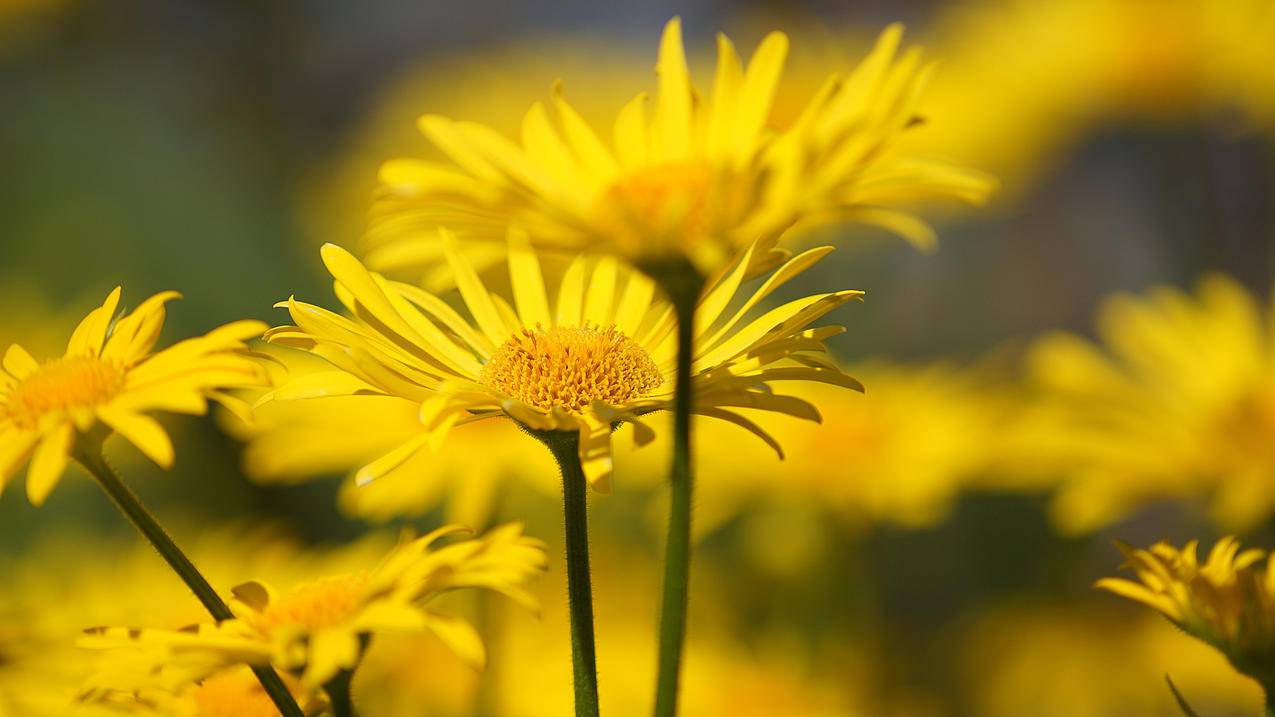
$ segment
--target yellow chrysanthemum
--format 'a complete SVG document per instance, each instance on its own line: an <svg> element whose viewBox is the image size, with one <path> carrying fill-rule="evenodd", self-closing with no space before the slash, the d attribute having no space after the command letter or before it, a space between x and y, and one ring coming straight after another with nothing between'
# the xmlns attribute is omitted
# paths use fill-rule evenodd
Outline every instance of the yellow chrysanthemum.
<svg viewBox="0 0 1275 717"><path fill-rule="evenodd" d="M0 593L0 717L107 717L120 713L106 705L75 703L91 676L104 667L97 662L106 655L75 647L87 626L109 624L151 624L177 628L207 617L189 591L144 542L90 534L62 528L51 537L5 553L0 564L7 585ZM187 536L190 555L215 586L228 588L254 575L267 574L289 581L320 572L340 572L372 563L393 544L393 536L377 535L339 549L303 550L297 541L275 529L247 528L243 525L209 525L205 519L198 524L173 525L177 534ZM101 683L103 687L132 688L144 672L126 675L116 659L105 665L128 679ZM367 659L378 664L381 659L372 648Z"/></svg>
<svg viewBox="0 0 1275 717"><path fill-rule="evenodd" d="M793 389L794 395L820 407L822 425L812 427L795 421L775 422L767 427L786 451L782 462L752 446L741 446L724 434L726 429L702 420L696 429L701 474L716 476L699 489L698 529L709 530L747 507L835 514L849 525L884 523L916 528L933 526L945 518L963 489L984 485L998 455L998 435L1011 423L1005 388L977 369L963 369L941 364L914 367L874 361L843 367L870 388L865 395L850 394L825 385L805 384ZM639 469L660 476L666 446L635 457ZM788 547L765 537L757 542L783 550Z"/></svg>
<svg viewBox="0 0 1275 717"><path fill-rule="evenodd" d="M81 643L88 647L141 649L156 654L156 662L180 677L242 663L271 664L282 671L301 674L301 686L309 690L326 684L342 670L353 670L362 658L367 640L380 633L433 632L469 663L480 664L486 659L483 645L474 628L463 619L438 612L429 603L444 592L465 588L483 588L496 591L534 609L534 601L524 586L547 565L543 544L523 535L521 524L508 524L476 538L437 547L441 539L469 531L449 526L398 545L376 568L337 575L298 585L282 593L254 581L234 588L236 619L183 631L145 630L110 628L96 630Z"/></svg>
<svg viewBox="0 0 1275 717"><path fill-rule="evenodd" d="M83 704L107 707L115 714L129 714L141 717L278 717L280 712L247 666L236 666L213 674L196 682L186 683L172 690L155 687L137 690L96 690L82 697ZM327 714L327 703L320 694L303 692L294 680L284 677L304 715L316 717Z"/></svg>
<svg viewBox="0 0 1275 717"><path fill-rule="evenodd" d="M1064 155L1106 126L1129 123L1155 124L1215 122L1228 127L1255 125L1269 132L1275 111L1275 12L1267 0L982 0L945 5L938 14L926 42L944 63L920 107L921 115L942 118L922 132L910 133L903 144L908 151L931 152L960 161L977 161L980 167L997 174L1011 195L1025 190ZM814 62L798 75L809 86L821 78L823 68Z"/></svg>
<svg viewBox="0 0 1275 717"><path fill-rule="evenodd" d="M1074 533L1090 530L1118 519L1144 503L1158 499L1210 499L1213 517L1228 528L1243 529L1270 515L1275 498L1275 374L1275 309L1264 313L1252 296L1232 279L1213 274L1202 280L1193 296L1174 288L1156 288L1143 297L1120 295L1109 300L1100 310L1098 326L1102 347L1070 334L1054 334L1041 339L1029 354L1029 371L1041 395L1014 433L1023 469L1060 473L1064 484L1053 509L1059 526Z"/></svg>
<svg viewBox="0 0 1275 717"><path fill-rule="evenodd" d="M1202 565L1197 558L1198 541L1190 541L1180 550L1165 542L1158 543L1147 550L1121 546L1128 560L1126 565L1137 573L1138 582L1117 578L1103 578L1096 586L1144 604L1158 611L1183 630L1220 650L1239 671L1255 679L1265 687L1275 683L1275 562L1268 560L1265 567L1260 565L1267 553L1258 549L1240 550L1238 539L1228 537L1217 541Z"/></svg>
<svg viewBox="0 0 1275 717"><path fill-rule="evenodd" d="M7 481L30 457L31 463L27 477L27 494L33 504L41 504L58 481L81 436L96 429L120 434L160 466L168 467L173 461L173 447L164 429L145 413L156 410L202 415L210 398L239 411L243 407L222 390L260 384L265 378L258 363L244 355L246 340L259 336L266 326L256 321L237 321L152 354L165 318L165 304L179 295L174 292L159 293L143 302L131 313L115 318L121 292L118 287L76 327L64 356L40 363L17 343L7 349L0 374L0 485Z"/></svg>
<svg viewBox="0 0 1275 717"><path fill-rule="evenodd" d="M577 251L597 251L625 257L640 265L656 264L686 256L709 275L757 239L774 239L791 226L840 219L879 225L925 246L933 242L933 230L897 205L936 196L981 201L992 185L982 174L890 150L906 130L918 122L916 107L931 71L914 48L895 58L903 30L897 25L886 30L872 52L848 78L830 77L790 127L773 127L771 107L787 52L788 38L780 32L768 34L745 69L729 39L718 36L718 62L712 94L702 99L691 86L678 18L665 27L657 63L658 93L652 117L647 118L645 93L628 102L615 119L613 146L608 146L556 88L553 100L560 126L555 126L544 106L536 102L523 118L521 146L485 126L426 114L420 128L455 164L405 159L390 161L382 169L383 191L369 236L370 249L410 257L417 253L391 244L434 242L433 226L444 225L468 237L502 238L509 227L526 232L534 243Z"/></svg>
<svg viewBox="0 0 1275 717"><path fill-rule="evenodd" d="M335 279L338 297L355 318L350 319L293 299L285 303L296 325L273 329L266 335L271 342L306 348L333 362L335 370L298 377L267 395L262 402L342 395L393 396L419 403L420 433L357 472L364 484L395 471L426 445L439 445L453 424L507 415L531 430L579 432L579 455L586 475L597 489L607 490L612 467L611 431L619 421L634 423L636 440L644 445L654 437L639 416L672 405L676 342L672 309L656 295L652 281L608 257L592 262L580 257L565 270L552 310L537 257L524 243L510 246L509 265L514 305L485 287L465 258L449 247L446 255L474 324L432 293L370 273L351 254L331 244L323 247L323 259ZM747 252L703 294L697 311L694 367L695 413L736 423L777 446L760 426L731 409L750 408L818 420L812 404L771 391L770 381L817 381L860 389L858 382L842 373L822 355L822 340L843 331L840 327L806 328L836 307L862 294L856 291L838 291L796 299L749 321L743 321L767 295L829 253L827 246L802 253L776 270L741 304L736 297L752 260Z"/></svg>
<svg viewBox="0 0 1275 717"><path fill-rule="evenodd" d="M356 469L416 437L420 433L419 404L396 396L332 396L301 401L269 401L253 411L251 423L228 413L221 416L226 430L244 440L243 469L252 480L268 484L301 482L327 474L349 474L340 487L339 506L344 513L377 522L423 515L441 504L445 509L446 521L469 526L487 526L509 482L518 480L543 495L559 496L559 477L551 457L530 441L506 442L498 452L487 449L501 439L506 426L490 421L455 427L448 435L448 450L435 453L424 450L407 459L402 467L369 484L359 485L354 476ZM285 349L271 352L281 364L275 368L292 380L331 369L331 363L307 353Z"/></svg>

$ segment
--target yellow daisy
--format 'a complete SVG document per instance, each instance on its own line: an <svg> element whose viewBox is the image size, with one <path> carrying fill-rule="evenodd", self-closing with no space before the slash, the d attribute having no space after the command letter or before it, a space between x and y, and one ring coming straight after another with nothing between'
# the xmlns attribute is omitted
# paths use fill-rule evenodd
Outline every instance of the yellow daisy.
<svg viewBox="0 0 1275 717"><path fill-rule="evenodd" d="M224 429L245 441L242 466L249 479L266 484L290 484L333 474L346 474L338 495L341 512L380 523L399 517L423 515L441 505L447 522L476 527L488 526L511 483L519 482L532 488L537 495L560 497L559 477L551 457L531 441L510 441L498 451L487 450L496 441L501 441L507 426L491 420L457 427L448 433L449 450L437 452L423 451L408 459L401 468L369 484L358 485L354 470L416 437L421 431L418 403L396 396L332 396L301 401L270 401L254 409L249 423L227 412L220 416ZM265 350L279 360L266 368L282 382L333 369L330 363L310 353L268 346ZM266 389L243 393L251 401L266 393Z"/></svg>
<svg viewBox="0 0 1275 717"><path fill-rule="evenodd" d="M81 697L82 705L100 706L114 714L129 714L144 717L278 717L279 711L250 670L244 666L237 666L220 671L194 682L188 682L170 690L159 687L148 687L140 689L106 689L94 690ZM304 714L308 717L330 714L326 700L318 693L304 693L294 681L285 678Z"/></svg>
<svg viewBox="0 0 1275 717"><path fill-rule="evenodd" d="M445 592L468 587L494 590L534 609L535 603L525 586L546 567L544 544L523 535L521 524L508 524L477 538L437 546L441 539L468 532L463 528L445 527L418 538L401 542L375 568L328 577L278 592L260 582L248 582L233 589L235 619L178 631L105 628L94 630L81 643L87 647L140 649L155 656L156 663L175 675L210 673L233 664L270 664L287 673L300 674L302 688L309 690L328 684L341 673L356 669L370 640L379 633L432 632L470 663L480 665L486 660L482 641L467 621L438 611L429 603Z"/></svg>
<svg viewBox="0 0 1275 717"><path fill-rule="evenodd" d="M301 376L266 395L262 402L342 395L395 396L419 403L420 431L416 436L357 471L362 484L399 470L418 450L439 445L454 424L506 415L532 431L579 432L579 459L593 487L607 491L612 468L611 431L619 421L634 423L636 441L644 445L654 437L639 416L672 406L676 344L672 308L656 295L653 281L607 257L594 262L579 257L566 269L551 305L537 256L524 244L512 242L508 261L514 304L488 290L446 235L447 257L473 321L469 321L440 298L417 287L388 280L366 270L354 256L333 244L324 247L321 256L336 282L336 293L354 319L291 299L285 303L295 324L268 331L269 341L309 349L334 363L334 370ZM774 381L818 381L860 389L858 382L841 372L824 356L822 340L844 331L841 327L808 327L833 309L863 294L857 291L838 291L799 298L745 322L752 309L779 287L832 251L826 246L798 255L773 272L750 296L739 292L752 259L748 251L702 295L697 312L694 363L694 412L740 425L777 448L778 444L762 428L733 409L748 408L818 420L817 410L805 400L774 393L769 384Z"/></svg>
<svg viewBox="0 0 1275 717"><path fill-rule="evenodd" d="M1262 307L1247 290L1228 277L1210 274L1191 295L1173 287L1157 287L1143 296L1119 295L1106 301L1097 317L1100 344L1063 332L1041 338L1029 353L1029 372L1039 396L1014 433L1023 468L1061 475L1062 486L1052 512L1059 525L1070 532L1085 532L1119 519L1147 502L1166 499L1208 499L1213 517L1229 529L1243 530L1268 517L1275 505L1275 392L1275 309Z"/></svg>
<svg viewBox="0 0 1275 717"><path fill-rule="evenodd" d="M0 374L0 486L31 458L26 491L32 504L41 505L58 481L69 458L74 456L86 434L118 433L161 467L171 466L174 449L165 431L147 412L157 410L202 415L210 398L239 411L244 407L222 390L259 384L265 379L260 364L245 355L246 340L260 336L266 325L255 321L237 321L152 354L165 318L165 304L179 294L165 291L144 301L132 312L115 318L122 290L118 287L76 327L63 356L40 363L17 343L8 347Z"/></svg>
<svg viewBox="0 0 1275 717"><path fill-rule="evenodd" d="M1181 550L1161 541L1147 550L1121 546L1129 566L1137 575L1138 581L1107 577L1097 582L1095 586L1154 608L1184 631L1216 648L1226 656L1237 670L1253 678L1266 688L1275 685L1275 562L1268 560L1261 566L1267 552L1257 549L1240 550L1239 540L1227 536L1216 543L1202 564L1197 557L1198 541L1190 541Z"/></svg>
<svg viewBox="0 0 1275 717"><path fill-rule="evenodd" d="M890 26L865 60L847 77L830 76L796 120L786 127L773 127L772 104L786 57L789 39L780 32L767 35L745 68L728 38L718 36L718 62L712 93L702 98L691 85L679 22L675 17L665 28L657 60L658 94L649 118L645 93L628 102L615 118L613 144L608 146L555 87L553 100L557 126L542 103L534 103L523 119L521 145L482 125L427 114L419 120L420 129L453 163L398 158L382 167L382 196L375 210L368 246L385 257L387 250L408 260L422 253L408 248L387 249L388 244L434 242L433 226L444 225L468 237L502 238L509 227L526 232L535 244L618 255L646 267L688 257L703 274L710 274L757 239L772 240L794 225L845 219L882 226L924 246L934 242L933 230L898 205L939 196L981 202L993 185L983 174L892 150L899 138L920 121L916 108L932 70L915 47L898 56L902 27Z"/></svg>

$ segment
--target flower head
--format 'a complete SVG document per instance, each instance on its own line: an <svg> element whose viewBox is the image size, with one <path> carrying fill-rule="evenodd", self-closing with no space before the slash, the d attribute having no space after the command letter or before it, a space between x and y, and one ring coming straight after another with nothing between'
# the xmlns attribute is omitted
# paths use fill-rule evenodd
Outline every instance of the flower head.
<svg viewBox="0 0 1275 717"><path fill-rule="evenodd" d="M640 416L672 405L675 359L674 314L650 280L609 258L592 261L578 257L563 273L552 310L538 257L523 243L510 246L509 265L513 304L487 289L463 255L449 248L447 257L473 321L466 320L444 300L417 287L388 280L365 269L350 253L329 244L322 255L352 319L291 299L286 304L295 325L270 330L269 341L308 349L333 362L335 369L299 376L264 397L262 402L336 396L392 396L418 403L421 428L417 435L359 470L358 479L365 483L400 469L417 451L440 443L454 424L508 415L530 430L578 433L581 464L594 487L606 490L612 467L610 435L619 421L634 423L636 440L643 445L654 437ZM841 291L800 298L745 322L748 313L779 286L816 262L831 249L825 247L800 254L778 269L742 303L736 299L752 260L748 251L703 294L696 315L697 338L693 365L697 413L738 424L779 447L766 432L731 408L751 408L817 420L818 412L806 401L772 392L771 381L809 380L859 388L859 384L823 358L823 339L841 332L840 327L808 328L812 323L862 292Z"/></svg>
<svg viewBox="0 0 1275 717"><path fill-rule="evenodd" d="M308 690L322 686L342 670L353 670L361 659L368 639L379 633L432 632L468 662L481 665L486 657L481 640L467 621L438 611L429 603L444 592L465 588L482 588L499 592L531 608L536 603L525 587L546 565L543 544L523 535L521 524L508 524L476 538L438 546L439 540L468 531L450 526L418 538L403 541L373 569L325 577L280 592L260 582L248 582L233 589L236 619L179 631L106 628L92 631L82 644L97 648L139 648L153 655L152 662L175 676L177 685L236 664L271 664L282 671L301 674L301 687Z"/></svg>
<svg viewBox="0 0 1275 717"><path fill-rule="evenodd" d="M1163 541L1146 550L1120 546L1128 559L1126 565L1135 571L1138 581L1115 578L1099 579L1096 586L1144 604L1158 611L1183 630L1220 650L1239 671L1267 685L1275 676L1275 562L1268 560L1261 566L1267 552L1257 549L1240 550L1239 540L1227 536L1216 543L1202 564L1197 557L1198 541L1190 541L1180 550Z"/></svg>
<svg viewBox="0 0 1275 717"><path fill-rule="evenodd" d="M1173 287L1159 287L1142 296L1118 295L1104 302L1098 317L1099 344L1071 334L1057 333L1041 338L1029 353L1029 371L1038 395L1014 433L1015 453L1021 451L1024 469L1049 471L1062 477L1062 487L1054 506L1054 517L1066 531L1084 532L1121 518L1147 501L1166 498L1207 498L1214 518L1229 529L1248 529L1275 510L1275 489L1269 479L1275 467L1275 310L1263 307L1236 280L1217 274L1204 277L1192 294Z"/></svg>
<svg viewBox="0 0 1275 717"><path fill-rule="evenodd" d="M261 335L266 325L253 321L235 322L157 352L152 352L165 320L165 304L179 295L165 291L144 301L134 311L116 318L121 292L118 286L75 330L63 356L40 363L17 343L7 348L0 373L0 486L31 458L26 490L32 503L41 504L58 481L81 436L96 429L120 434L160 466L167 467L173 462L173 447L164 429L145 413L157 409L197 415L206 411L208 398L240 411L243 406L222 390L262 384L265 377L259 363L245 355L245 341Z"/></svg>
<svg viewBox="0 0 1275 717"><path fill-rule="evenodd" d="M281 713L247 666L236 666L216 672L197 681L184 682L170 689L154 686L126 689L91 689L80 697L81 704L102 705L119 713L139 715L143 717L277 717ZM306 694L294 680L285 676L284 679L305 716L327 714L327 702L323 695L314 691Z"/></svg>
<svg viewBox="0 0 1275 717"><path fill-rule="evenodd" d="M658 94L649 118L645 93L633 99L617 114L609 146L568 102L560 85L553 88L556 125L543 104L535 103L523 118L521 145L482 125L427 114L419 120L420 129L453 163L401 159L387 162L381 170L383 189L369 237L371 251L392 263L423 254L396 245L435 241L428 229L442 224L468 237L502 238L509 227L526 232L534 243L577 251L588 250L622 256L641 266L684 256L709 275L757 239L772 240L793 225L844 219L882 226L921 244L933 243L933 231L917 218L896 208L898 204L936 196L979 201L990 191L991 181L975 172L891 151L901 136L918 122L916 107L931 72L916 48L897 56L902 30L898 25L887 29L870 55L848 77L831 76L790 126L773 127L772 105L787 53L789 39L778 31L766 36L745 68L728 38L718 37L718 63L712 93L702 98L691 85L679 22L675 17L665 28L657 60Z"/></svg>

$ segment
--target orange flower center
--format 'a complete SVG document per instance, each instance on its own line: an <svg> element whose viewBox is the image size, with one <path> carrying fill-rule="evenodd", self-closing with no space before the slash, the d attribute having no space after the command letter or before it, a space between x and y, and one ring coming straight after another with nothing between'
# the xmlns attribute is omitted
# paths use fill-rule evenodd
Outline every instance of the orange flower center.
<svg viewBox="0 0 1275 717"><path fill-rule="evenodd" d="M708 167L700 163L682 162L658 165L641 169L620 178L609 188L606 197L620 207L622 216L629 222L636 225L645 233L657 236L673 234L679 239L704 236L710 229L710 192L712 188L712 177Z"/></svg>
<svg viewBox="0 0 1275 717"><path fill-rule="evenodd" d="M643 395L663 383L663 376L645 349L614 327L604 329L588 326L572 328L557 326L547 329L537 326L535 330L525 328L508 339L498 348L480 372L480 382L525 404L547 411L556 407L574 413L582 413L594 400L620 406Z"/></svg>
<svg viewBox="0 0 1275 717"><path fill-rule="evenodd" d="M341 624L354 615L363 602L368 579L366 572L351 575L329 578L298 587L288 594L266 606L255 620L257 627L267 634L277 627L300 627L314 631Z"/></svg>
<svg viewBox="0 0 1275 717"><path fill-rule="evenodd" d="M17 425L26 428L34 428L43 416L78 408L90 409L108 401L117 395L124 387L126 375L124 370L115 364L95 356L78 356L51 360L24 379L10 392L3 407L4 414Z"/></svg>
<svg viewBox="0 0 1275 717"><path fill-rule="evenodd" d="M191 698L194 703L196 717L277 717L280 713L254 676L245 669L224 672L210 677L194 688Z"/></svg>

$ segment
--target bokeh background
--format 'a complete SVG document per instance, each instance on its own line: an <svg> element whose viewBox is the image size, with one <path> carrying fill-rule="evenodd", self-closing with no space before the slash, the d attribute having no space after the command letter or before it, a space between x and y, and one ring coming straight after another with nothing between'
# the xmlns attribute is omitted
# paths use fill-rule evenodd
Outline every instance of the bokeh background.
<svg viewBox="0 0 1275 717"><path fill-rule="evenodd" d="M868 387L868 395L825 395L825 426L788 431L789 462L781 465L744 435L705 425L700 432L700 543L694 580L686 714L1036 717L1176 714L1162 676L1168 672L1203 715L1256 715L1261 695L1214 654L1139 607L1090 588L1122 561L1111 541L1211 539L1234 529L1258 547L1275 547L1269 504L1248 496L1243 520L1209 506L1217 487L1135 491L1115 508L1091 506L1071 467L1030 435L1039 399L1032 359L1042 337L1061 329L1096 338L1106 297L1168 285L1190 292L1207 273L1224 272L1266 307L1275 270L1271 197L1275 187L1275 10L1259 0L982 0L978 2L611 2L311 3L0 0L0 344L19 340L41 358L57 353L76 320L117 283L132 303L162 288L184 292L165 330L172 339L244 316L284 322L272 303L293 294L332 305L317 249L322 242L356 245L382 160L430 153L413 120L425 111L478 120L512 132L524 109L561 77L571 100L598 121L650 83L658 32L669 16L681 14L701 87L711 75L713 33L723 29L744 49L775 27L793 35L792 61L776 114L792 111L829 71L850 69L883 26L899 19L940 65L914 147L994 173L1002 187L988 208L930 207L943 239L930 255L871 229L836 229L841 249L806 280L809 287L866 289L867 301L836 316L850 330L832 345ZM510 426L465 429L415 497L351 494L340 459L316 461L324 478L303 481L270 457L281 450L214 416L170 419L179 455L173 471L163 473L123 444L109 446L140 493L224 588L251 577L291 576L385 541L401 522L428 528L453 518L484 525L518 518L552 550L539 618L492 600L469 606L488 641L493 663L479 676L427 639L378 642L355 689L367 715L567 715L570 676L555 478L547 455ZM197 608L88 480L70 480L38 511L11 488L0 502L0 716L69 715L67 702L35 703L29 684L64 685L68 701L87 664L70 644L83 626L194 619ZM646 713L653 679L663 445L618 457L617 494L593 500L593 520L602 708L614 716ZM1275 418L1257 420L1253 482L1275 482ZM1186 364L1208 335L1180 336ZM1266 355L1264 381L1275 386L1275 360Z"/></svg>

